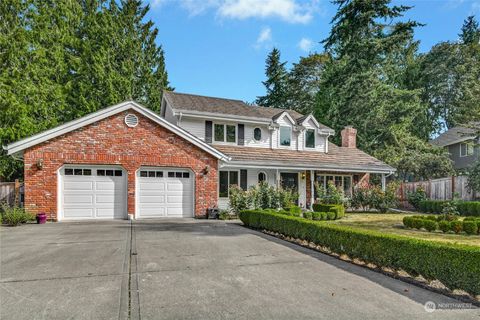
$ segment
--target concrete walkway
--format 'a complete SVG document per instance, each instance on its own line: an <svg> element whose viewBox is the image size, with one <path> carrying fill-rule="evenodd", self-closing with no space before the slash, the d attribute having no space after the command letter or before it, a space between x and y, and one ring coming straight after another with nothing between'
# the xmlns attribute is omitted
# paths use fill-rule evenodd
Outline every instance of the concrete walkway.
<svg viewBox="0 0 480 320"><path fill-rule="evenodd" d="M377 273L245 228L230 222L185 219L181 220L121 221L53 223L45 225L27 225L15 228L0 227L0 319L274 319L480 319L480 309L425 311L424 305L428 300L440 304L456 304L460 302Z"/></svg>

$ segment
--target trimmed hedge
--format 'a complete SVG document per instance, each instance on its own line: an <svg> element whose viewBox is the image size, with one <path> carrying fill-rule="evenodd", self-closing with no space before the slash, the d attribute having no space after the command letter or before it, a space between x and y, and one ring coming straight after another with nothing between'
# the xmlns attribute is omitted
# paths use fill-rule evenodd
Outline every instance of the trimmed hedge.
<svg viewBox="0 0 480 320"><path fill-rule="evenodd" d="M413 229L419 229L419 230L423 228L430 232L432 232L438 229L445 233L450 231L454 231L455 233L459 233L463 231L470 235L476 235L480 230L480 218L474 217L467 217L462 221L455 217L446 217L443 215L438 216L407 216L403 218L403 223L405 227Z"/></svg>
<svg viewBox="0 0 480 320"><path fill-rule="evenodd" d="M466 216L480 216L480 202L476 201L457 201L456 204L458 210L461 215ZM443 207L447 201L433 200L424 200L419 203L419 211L427 213L431 213L438 214L442 213Z"/></svg>
<svg viewBox="0 0 480 320"><path fill-rule="evenodd" d="M327 204L313 204L312 209L313 207L313 211L318 212L333 212L335 213L335 217L329 220L339 219L345 216L345 208L343 205Z"/></svg>
<svg viewBox="0 0 480 320"><path fill-rule="evenodd" d="M421 275L427 279L437 279L451 289L461 289L473 295L480 295L480 248L466 245L441 243L430 241L415 239L403 236L382 233L375 231L360 230L345 226L318 221L313 221L260 210L247 210L240 213L240 219L248 227L267 230L280 233L284 235L313 242L319 245L325 246L337 254L346 254L352 258L358 258L370 263L385 267L404 270L412 275Z"/></svg>

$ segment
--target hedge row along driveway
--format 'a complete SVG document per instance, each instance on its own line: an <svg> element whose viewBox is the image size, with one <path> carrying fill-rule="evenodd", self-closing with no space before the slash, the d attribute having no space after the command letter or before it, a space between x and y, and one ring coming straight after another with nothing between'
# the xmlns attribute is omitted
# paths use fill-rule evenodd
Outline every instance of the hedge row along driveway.
<svg viewBox="0 0 480 320"><path fill-rule="evenodd" d="M379 232L358 230L321 221L312 221L301 218L288 216L259 210L247 210L240 213L240 218L245 225L252 228L268 230L292 237L309 241L327 247L334 252L340 254L346 254L351 258L357 258L380 266L403 270L414 276L420 275L429 280L437 279L450 289L461 289L473 295L480 295L480 248L472 246L452 244L446 244L409 238L402 236L383 234Z"/></svg>

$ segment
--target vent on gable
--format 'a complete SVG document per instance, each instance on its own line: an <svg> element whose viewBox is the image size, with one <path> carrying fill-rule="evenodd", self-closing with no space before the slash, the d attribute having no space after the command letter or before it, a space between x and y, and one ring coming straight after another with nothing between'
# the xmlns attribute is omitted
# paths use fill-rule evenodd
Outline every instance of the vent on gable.
<svg viewBox="0 0 480 320"><path fill-rule="evenodd" d="M127 114L125 117L125 124L129 127L136 127L138 124L139 120L137 116L133 114Z"/></svg>

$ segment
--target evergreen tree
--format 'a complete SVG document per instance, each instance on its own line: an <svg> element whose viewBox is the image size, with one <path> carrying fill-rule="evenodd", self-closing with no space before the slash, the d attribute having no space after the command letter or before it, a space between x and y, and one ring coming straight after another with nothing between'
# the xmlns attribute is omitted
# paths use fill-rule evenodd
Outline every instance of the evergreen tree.
<svg viewBox="0 0 480 320"><path fill-rule="evenodd" d="M261 106L268 107L283 108L288 109L289 105L287 89L288 74L285 66L287 62L281 62L280 57L280 51L276 48L275 48L267 55L265 73L267 77L267 80L262 82L266 88L266 95L257 97L256 103Z"/></svg>
<svg viewBox="0 0 480 320"><path fill-rule="evenodd" d="M389 0L374 0L370 1L352 0L335 0L339 10L332 21L333 25L329 37L323 42L332 59L326 66L317 99L318 103L315 114L320 121L331 126L339 133L345 125L353 125L358 128L358 143L359 147L403 171L398 173L403 176L419 172L426 172L431 175L427 168L411 168L412 156L422 155L425 161L415 162L428 166L427 158L432 159L432 154L442 158L439 164L443 167L435 172L449 172L452 168L447 156L424 142L429 132L422 128L429 128L428 108L421 98L421 91L409 77L417 72L416 64L418 43L413 40L414 29L422 24L411 20L404 22L399 20L409 8L405 6L391 6Z"/></svg>
<svg viewBox="0 0 480 320"><path fill-rule="evenodd" d="M294 63L288 77L288 91L291 108L301 113L305 114L312 113L315 107L317 94L320 87L320 83L326 64L330 59L328 54L313 53L305 57L301 57L298 63Z"/></svg>
<svg viewBox="0 0 480 320"><path fill-rule="evenodd" d="M464 22L464 23L461 29L461 34L459 34L461 41L465 44L479 44L480 40L480 30L479 25L475 18L475 16L469 16Z"/></svg>
<svg viewBox="0 0 480 320"><path fill-rule="evenodd" d="M0 78L0 144L5 145L97 110L132 98L158 112L163 89L169 88L163 50L156 42L158 31L145 17L150 8L138 0L83 0L79 1L61 0L0 0ZM3 149L0 153L0 176L11 179L21 176L22 163L6 156Z"/></svg>

